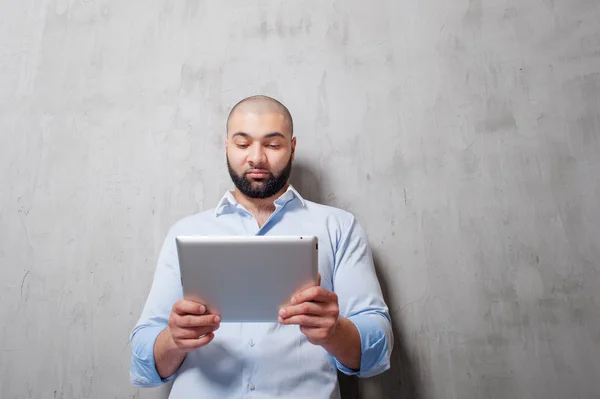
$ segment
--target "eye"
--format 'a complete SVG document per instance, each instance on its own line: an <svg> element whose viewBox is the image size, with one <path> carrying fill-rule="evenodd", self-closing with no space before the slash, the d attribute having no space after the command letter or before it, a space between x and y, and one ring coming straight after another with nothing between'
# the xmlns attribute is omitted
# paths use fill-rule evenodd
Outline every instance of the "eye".
<svg viewBox="0 0 600 399"><path fill-rule="evenodd" d="M268 147L272 149L277 149L281 148L281 145L275 144L269 144Z"/></svg>
<svg viewBox="0 0 600 399"><path fill-rule="evenodd" d="M245 144L240 143L236 144L237 147L241 149L245 149L248 148L248 144Z"/></svg>

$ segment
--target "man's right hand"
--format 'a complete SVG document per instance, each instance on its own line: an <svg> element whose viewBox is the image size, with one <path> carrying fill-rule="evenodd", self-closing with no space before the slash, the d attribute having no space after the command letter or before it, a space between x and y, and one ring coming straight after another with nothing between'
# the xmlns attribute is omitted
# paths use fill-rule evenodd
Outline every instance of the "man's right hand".
<svg viewBox="0 0 600 399"><path fill-rule="evenodd" d="M208 314L205 305L189 300L181 299L174 304L169 318L168 327L169 333L174 343L182 352L187 353L193 350L204 346L211 342L214 338L214 332L219 328L221 319L219 314Z"/></svg>

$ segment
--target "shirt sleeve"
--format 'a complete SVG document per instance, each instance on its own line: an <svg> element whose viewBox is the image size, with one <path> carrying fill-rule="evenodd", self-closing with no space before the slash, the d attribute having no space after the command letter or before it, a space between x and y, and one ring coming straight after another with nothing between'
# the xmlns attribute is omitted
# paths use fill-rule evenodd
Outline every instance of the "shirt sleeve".
<svg viewBox="0 0 600 399"><path fill-rule="evenodd" d="M132 385L139 387L156 387L174 378L176 374L164 379L157 373L154 355L154 344L159 333L167 327L169 317L173 304L183 297L178 261L175 243L175 235L172 228L166 237L161 250L154 275L152 286L141 315L130 336L131 351L130 378Z"/></svg>
<svg viewBox="0 0 600 399"><path fill-rule="evenodd" d="M393 347L393 335L388 307L384 301L380 285L374 267L372 253L365 233L354 217L352 217L349 226L344 229L336 250L333 283L333 287L338 297L340 312L340 316L345 317L352 321L359 331L361 343L361 359L360 370L353 370L346 367L336 359L337 368L345 374L366 378L382 373L390 368L390 358Z"/></svg>

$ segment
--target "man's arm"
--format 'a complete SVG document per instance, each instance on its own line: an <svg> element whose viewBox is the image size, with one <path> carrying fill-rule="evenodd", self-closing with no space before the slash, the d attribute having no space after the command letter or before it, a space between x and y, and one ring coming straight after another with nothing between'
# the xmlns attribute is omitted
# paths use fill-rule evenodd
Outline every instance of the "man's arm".
<svg viewBox="0 0 600 399"><path fill-rule="evenodd" d="M347 368L358 371L360 369L361 361L361 343L359 331L351 321L345 318L339 317L337 325L333 334L322 346L326 350Z"/></svg>
<svg viewBox="0 0 600 399"><path fill-rule="evenodd" d="M219 328L220 319L219 315L206 314L206 306L189 300L179 300L173 306L169 319L169 325L158 335L154 347L154 354L156 369L161 378L166 378L174 374L180 367L188 352L204 346L211 342L214 338L214 331Z"/></svg>
<svg viewBox="0 0 600 399"><path fill-rule="evenodd" d="M169 328L167 327L157 337L154 347L154 355L157 372L161 378L166 378L174 374L178 370L186 356L188 353L180 349L175 343L171 335Z"/></svg>
<svg viewBox="0 0 600 399"><path fill-rule="evenodd" d="M170 314L174 303L181 299L183 295L175 247L175 235L172 227L168 233L163 243L158 259L151 288L140 317L131 333L130 339L131 351L130 378L133 385L139 387L153 387L161 385L174 377L174 373L159 375L155 359L155 344L160 344L164 336L158 338L168 326Z"/></svg>
<svg viewBox="0 0 600 399"><path fill-rule="evenodd" d="M307 288L292 298L292 305L281 310L279 322L283 324L298 324L310 342L323 346L336 360L338 368L342 373L368 377L379 374L390 368L390 357L393 346L393 336L388 309L383 299L379 283L376 276L371 252L365 234L352 216L350 223L344 230L345 234L337 245L333 275L333 283L335 293L319 286Z"/></svg>
<svg viewBox="0 0 600 399"><path fill-rule="evenodd" d="M338 369L344 373L361 377L370 377L381 373L389 369L394 340L388 308L384 300L374 266L372 253L366 234L356 219L352 215L348 223L343 230L344 234L340 241L336 250L336 259L333 278L333 287L339 299L340 315L353 323L359 332L361 345L361 360L359 369L348 367L337 357Z"/></svg>
<svg viewBox="0 0 600 399"><path fill-rule="evenodd" d="M139 387L152 387L160 385L172 379L184 360L188 352L206 345L214 339L214 331L219 328L220 315L208 314L205 306L196 302L181 299L183 295L176 252L174 228L167 235L160 253L151 290L140 318L131 335L131 344L132 350L130 376L132 384Z"/></svg>
<svg viewBox="0 0 600 399"><path fill-rule="evenodd" d="M303 290L293 296L291 300L291 305L280 310L278 321L282 324L297 324L310 342L321 346L348 368L359 370L361 361L361 346L360 335L355 325L349 320L339 316L338 298L335 293L317 285Z"/></svg>

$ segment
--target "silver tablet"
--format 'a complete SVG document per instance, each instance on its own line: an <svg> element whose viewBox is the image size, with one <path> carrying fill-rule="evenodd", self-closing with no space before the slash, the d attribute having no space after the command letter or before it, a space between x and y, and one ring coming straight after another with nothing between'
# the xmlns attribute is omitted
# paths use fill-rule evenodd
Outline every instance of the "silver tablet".
<svg viewBox="0 0 600 399"><path fill-rule="evenodd" d="M318 239L313 236L235 236L217 237L177 236L176 240L184 297L207 305L210 313L220 313L223 322L276 322L279 308L288 303L292 295L303 287L316 284L318 272Z"/></svg>

